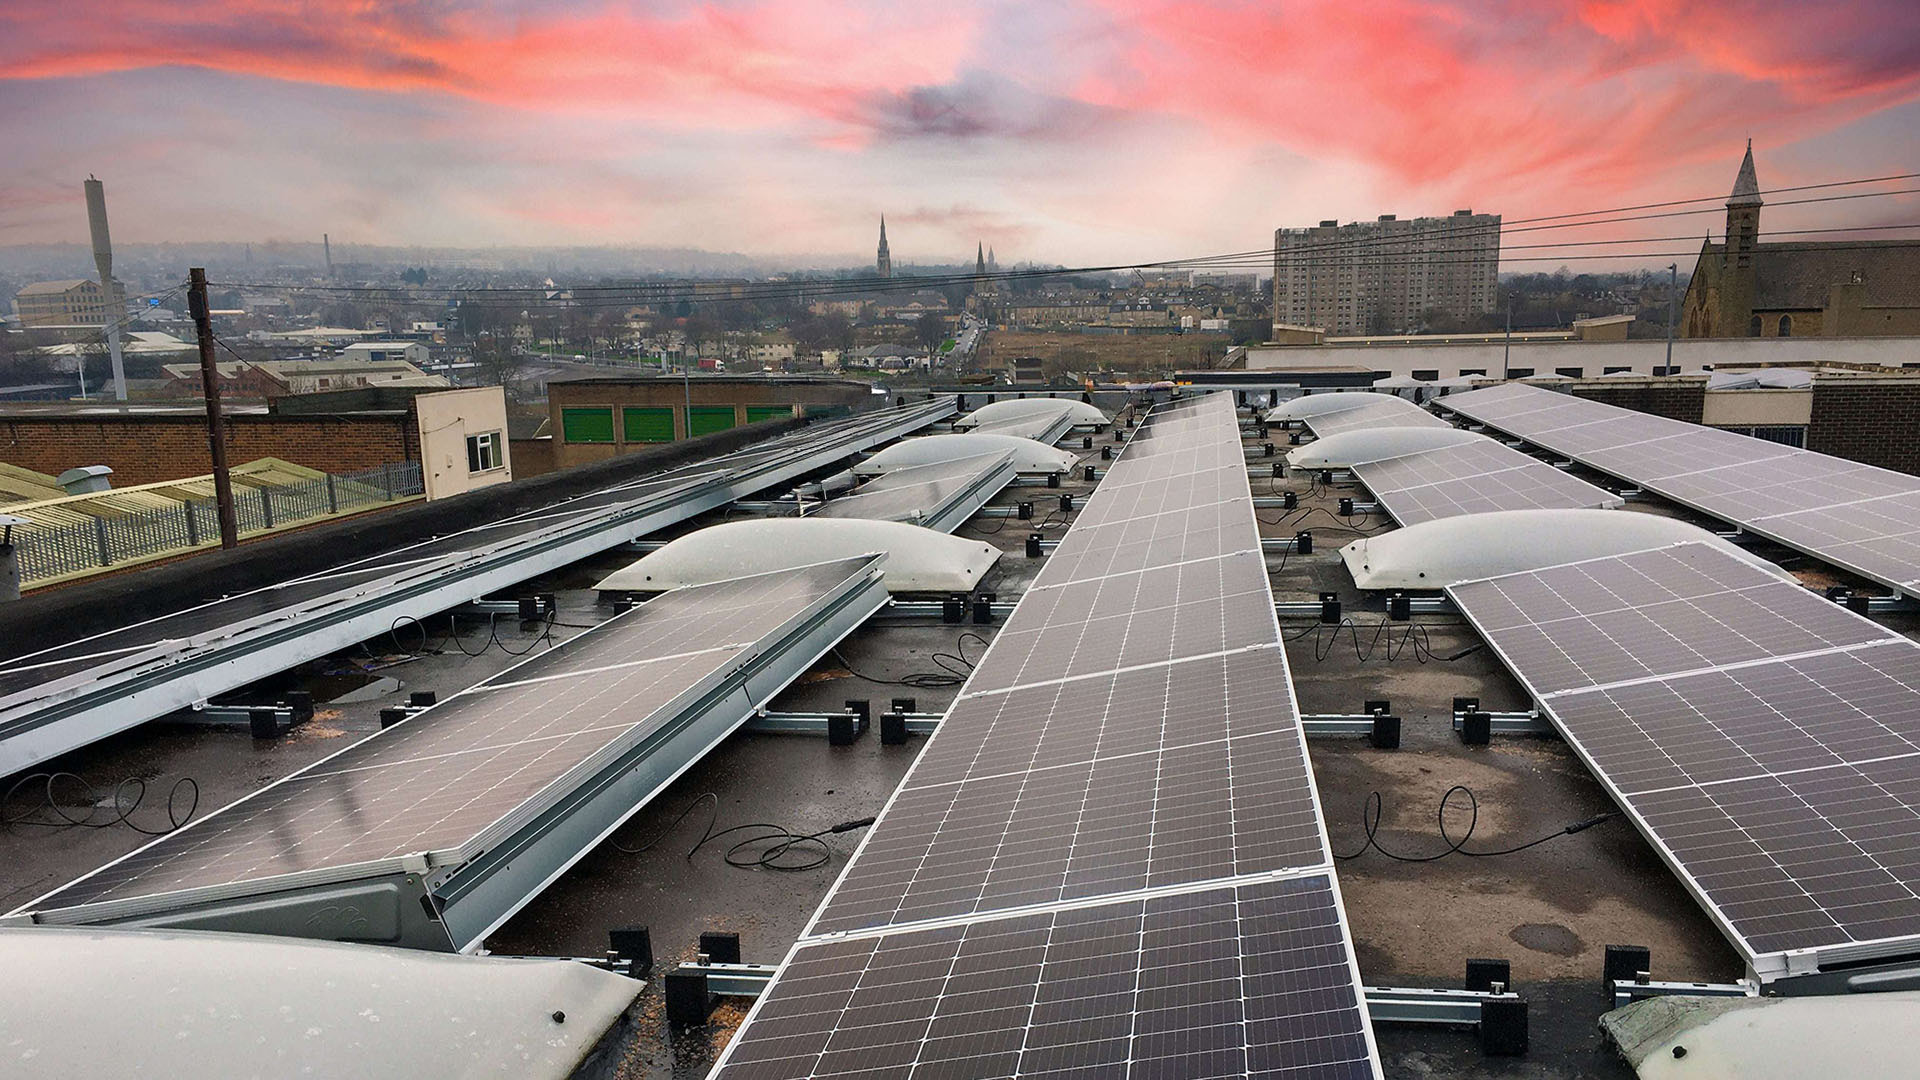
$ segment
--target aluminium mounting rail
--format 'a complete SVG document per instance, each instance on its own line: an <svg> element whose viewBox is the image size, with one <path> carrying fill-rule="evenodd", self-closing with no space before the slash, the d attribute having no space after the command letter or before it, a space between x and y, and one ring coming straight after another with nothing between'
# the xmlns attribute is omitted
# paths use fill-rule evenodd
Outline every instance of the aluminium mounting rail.
<svg viewBox="0 0 1920 1080"><path fill-rule="evenodd" d="M56 756L212 697L588 557L898 438L954 414L954 398L942 397L913 405L857 414L619 486L379 556L0 662L0 776L18 773Z"/></svg>

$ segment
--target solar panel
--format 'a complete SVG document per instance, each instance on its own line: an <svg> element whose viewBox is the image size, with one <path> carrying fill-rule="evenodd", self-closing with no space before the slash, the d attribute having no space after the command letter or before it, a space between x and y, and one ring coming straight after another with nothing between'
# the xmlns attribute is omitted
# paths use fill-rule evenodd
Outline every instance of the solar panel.
<svg viewBox="0 0 1920 1080"><path fill-rule="evenodd" d="M70 641L45 635L0 635L0 703L0 773L22 771L57 754L367 638L411 617L422 617L557 568L939 418L953 410L952 397L871 412L810 427L735 451L539 507L294 579Z"/></svg>
<svg viewBox="0 0 1920 1080"><path fill-rule="evenodd" d="M1920 478L1729 432L1636 412L1535 387L1509 384L1441 398L1441 406L1654 492L1902 592L1920 588Z"/></svg>
<svg viewBox="0 0 1920 1080"><path fill-rule="evenodd" d="M1017 476L1010 451L898 469L874 478L849 494L830 500L806 516L914 522L947 531L968 519Z"/></svg>
<svg viewBox="0 0 1920 1080"><path fill-rule="evenodd" d="M1447 426L1447 422L1409 401L1396 395L1380 394L1378 403L1368 403L1357 407L1305 418L1304 422L1318 437L1326 437L1348 431L1380 427Z"/></svg>
<svg viewBox="0 0 1920 1080"><path fill-rule="evenodd" d="M1453 586L1448 591L1756 970L1767 981L1867 959L1920 952L1920 646L1720 547L1690 544Z"/></svg>
<svg viewBox="0 0 1920 1080"><path fill-rule="evenodd" d="M1691 544L1572 564L1546 571L1455 586L1455 596L1473 611L1477 626L1538 694L1547 695L1627 680L1692 671L1888 640L1887 630L1809 593L1803 587L1710 546Z"/></svg>
<svg viewBox="0 0 1920 1080"><path fill-rule="evenodd" d="M1266 576L1232 402L1222 394L1154 411L1139 428L1001 631L722 1061L719 1076L1061 1075L1107 1065L1167 1076L1378 1075Z"/></svg>
<svg viewBox="0 0 1920 1080"><path fill-rule="evenodd" d="M1619 497L1505 445L1484 441L1413 453L1354 466L1350 469L1400 525L1471 513L1520 509L1565 508L1611 508L1624 504Z"/></svg>
<svg viewBox="0 0 1920 1080"><path fill-rule="evenodd" d="M967 430L976 433L1016 436L1051 444L1066 434L1074 425L1073 417L1063 412L1057 414L1043 413L1036 415L1017 416L982 422L974 425Z"/></svg>
<svg viewBox="0 0 1920 1080"><path fill-rule="evenodd" d="M570 780L631 746L656 728L669 705L712 684L747 661L769 636L877 569L871 556L669 592L593 629L128 855L30 905L42 911L374 865L424 852L441 866L469 858L509 822L566 794Z"/></svg>
<svg viewBox="0 0 1920 1080"><path fill-rule="evenodd" d="M718 1076L733 1080L836 1076L957 1078L1137 1076L1178 1078L1239 1077L1365 1078L1379 1075L1346 948L1338 896L1327 874L859 937L805 944L796 949L722 1058Z"/></svg>

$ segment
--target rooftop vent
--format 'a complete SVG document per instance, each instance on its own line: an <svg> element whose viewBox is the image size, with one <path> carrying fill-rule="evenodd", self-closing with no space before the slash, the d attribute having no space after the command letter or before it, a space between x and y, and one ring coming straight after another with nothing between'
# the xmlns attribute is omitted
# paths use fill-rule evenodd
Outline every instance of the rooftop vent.
<svg viewBox="0 0 1920 1080"><path fill-rule="evenodd" d="M112 469L104 465L91 465L69 469L58 476L55 481L70 495L84 495L110 490Z"/></svg>

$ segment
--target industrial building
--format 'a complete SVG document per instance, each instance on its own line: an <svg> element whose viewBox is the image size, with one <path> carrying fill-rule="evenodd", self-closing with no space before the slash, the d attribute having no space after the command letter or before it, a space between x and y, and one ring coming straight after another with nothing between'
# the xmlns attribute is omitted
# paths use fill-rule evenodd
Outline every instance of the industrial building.
<svg viewBox="0 0 1920 1080"><path fill-rule="evenodd" d="M15 790L0 848L4 951L85 932L156 957L201 935L240 974L260 963L229 931L284 944L287 963L346 965L376 949L574 959L612 973L605 1003L540 1006L555 1040L589 1025L605 1075L819 1076L1112 1074L1628 1077L1687 1059L1754 1076L1809 1046L1840 1076L1906 1037L1898 1020L1814 1036L1860 1008L1897 1010L1920 961L1920 869L1907 856L1920 816L1920 650L1908 591L1920 586L1920 479L1720 424L1800 401L1794 387L1728 389L1670 378L1489 384L1420 405L1391 393L1162 389L1073 402L968 393L714 432L382 514L379 528L331 524L213 557L197 572L163 565L0 608L0 768L143 781L145 800L40 782ZM234 1055L280 1039L239 1004L201 1031ZM1041 436L1027 470L954 424L975 431L1017 424ZM449 955L439 972L450 1011L483 973ZM91 808L165 835L61 826ZM17 1034L59 1062L75 1051L39 1029ZM490 1065L495 1043L477 1039L444 1061ZM322 988L291 1008L318 1016L334 1002Z"/></svg>
<svg viewBox="0 0 1920 1080"><path fill-rule="evenodd" d="M117 311L120 305L109 301L98 282L90 279L71 279L29 283L18 290L13 301L14 312L20 326L27 328L72 327L79 326L100 327L107 324L110 312ZM125 293L116 281L116 292Z"/></svg>
<svg viewBox="0 0 1920 1080"><path fill-rule="evenodd" d="M798 376L729 376L702 374L679 378L663 376L586 377L548 383L552 468L565 468L657 445L769 420L792 417L828 417L870 407L876 399L869 384L852 380Z"/></svg>

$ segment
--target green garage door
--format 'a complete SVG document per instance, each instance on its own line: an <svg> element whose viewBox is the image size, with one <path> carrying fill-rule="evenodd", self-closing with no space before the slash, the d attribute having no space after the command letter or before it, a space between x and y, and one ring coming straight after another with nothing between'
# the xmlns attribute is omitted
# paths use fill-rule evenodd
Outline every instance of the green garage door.
<svg viewBox="0 0 1920 1080"><path fill-rule="evenodd" d="M567 443L614 443L613 417L611 408L567 408L562 410L562 440Z"/></svg>
<svg viewBox="0 0 1920 1080"><path fill-rule="evenodd" d="M623 410L623 422L624 440L629 443L647 443L670 442L675 439L675 426L673 410L669 407L628 407Z"/></svg>
<svg viewBox="0 0 1920 1080"><path fill-rule="evenodd" d="M690 418L690 433L696 436L727 430L735 426L736 411L732 406L715 407L711 406L704 407L696 406L691 409Z"/></svg>
<svg viewBox="0 0 1920 1080"><path fill-rule="evenodd" d="M746 418L748 423L755 423L768 420L788 418L792 416L792 406L748 406L746 410Z"/></svg>

